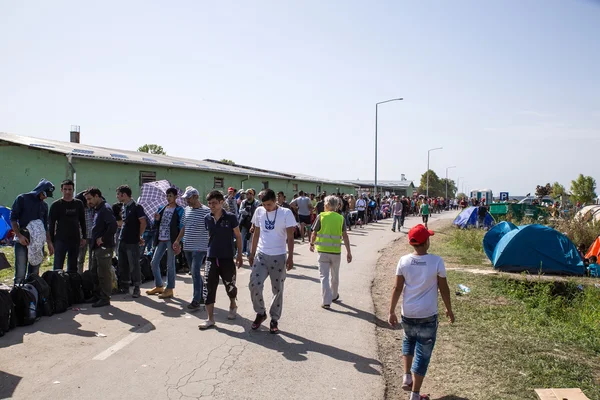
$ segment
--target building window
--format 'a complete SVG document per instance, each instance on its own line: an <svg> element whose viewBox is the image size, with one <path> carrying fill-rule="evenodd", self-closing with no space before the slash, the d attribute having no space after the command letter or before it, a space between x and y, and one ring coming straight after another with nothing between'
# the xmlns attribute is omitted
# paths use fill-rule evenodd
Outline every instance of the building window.
<svg viewBox="0 0 600 400"><path fill-rule="evenodd" d="M263 181L262 184L263 185L262 189L267 189L269 188L269 184L268 181Z"/></svg>
<svg viewBox="0 0 600 400"><path fill-rule="evenodd" d="M296 192L298 191L298 184L293 184L293 191Z"/></svg>
<svg viewBox="0 0 600 400"><path fill-rule="evenodd" d="M317 185L316 188L316 194L319 195L321 194L321 185Z"/></svg>
<svg viewBox="0 0 600 400"><path fill-rule="evenodd" d="M214 183L213 187L216 188L223 188L224 186L224 178L220 178L216 177L214 179Z"/></svg>
<svg viewBox="0 0 600 400"><path fill-rule="evenodd" d="M139 174L139 186L141 186L146 183L155 182L156 180L156 172L150 171L140 171Z"/></svg>

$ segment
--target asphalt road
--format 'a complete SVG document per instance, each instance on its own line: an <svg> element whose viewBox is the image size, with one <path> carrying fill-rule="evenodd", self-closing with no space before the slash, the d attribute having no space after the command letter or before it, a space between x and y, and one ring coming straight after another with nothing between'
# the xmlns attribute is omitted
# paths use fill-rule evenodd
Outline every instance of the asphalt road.
<svg viewBox="0 0 600 400"><path fill-rule="evenodd" d="M30 327L18 327L0 339L0 398L29 399L43 398L66 399L301 399L383 399L384 383L377 355L375 324L370 288L379 251L402 233L391 232L391 219L351 231L350 238L354 260L350 265L342 261L340 283L340 302L325 310L321 308L319 277L315 254L310 252L307 245L296 242L295 268L288 273L279 335L269 334L267 321L259 331L251 331L250 326L255 316L249 297L249 269L247 265L238 272L238 320L227 321L228 300L221 285L217 296L216 313L217 329L199 332L198 325L206 316L206 311L187 312L186 306L191 299L191 275L178 274L174 298L166 301L145 295L144 290L152 286L151 282L145 283L142 298L134 299L129 296L113 296L111 307L94 309L86 303L59 315L43 318ZM418 223L418 218L408 218L407 225ZM265 302L270 301L270 293L265 293ZM448 218L450 213L432 218Z"/></svg>

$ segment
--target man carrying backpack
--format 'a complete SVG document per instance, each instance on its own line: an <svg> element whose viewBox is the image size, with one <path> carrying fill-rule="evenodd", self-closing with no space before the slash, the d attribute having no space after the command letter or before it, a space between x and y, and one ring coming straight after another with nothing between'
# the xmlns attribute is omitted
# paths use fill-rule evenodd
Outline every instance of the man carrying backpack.
<svg viewBox="0 0 600 400"><path fill-rule="evenodd" d="M255 190L250 188L246 192L246 199L241 202L239 210L239 214L238 219L241 232L242 244L242 254L247 255L249 250L248 246L251 235L252 218L253 218L255 210L260 206L260 202L254 198L255 194Z"/></svg>
<svg viewBox="0 0 600 400"><path fill-rule="evenodd" d="M132 297L136 298L140 297L141 272L140 259L141 247L145 245L142 237L145 231L147 222L143 206L135 202L132 198L132 192L129 186L123 184L117 188L116 193L117 200L123 204L122 215L123 224L120 232L118 250L119 289L121 294L129 294L129 285L132 280L134 287Z"/></svg>

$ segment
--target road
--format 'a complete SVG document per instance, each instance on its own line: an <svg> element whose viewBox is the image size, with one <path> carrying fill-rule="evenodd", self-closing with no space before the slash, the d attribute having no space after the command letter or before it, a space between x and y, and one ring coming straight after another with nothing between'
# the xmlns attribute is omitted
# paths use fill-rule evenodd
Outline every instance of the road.
<svg viewBox="0 0 600 400"><path fill-rule="evenodd" d="M391 231L391 218L351 232L350 238L354 259L351 264L341 263L340 303L327 310L320 308L320 286L315 254L309 252L308 245L295 242L295 269L289 272L285 290L285 304L278 335L268 334L268 320L259 331L251 331L250 326L255 316L249 297L249 268L245 267L238 272L238 320L226 320L228 302L222 286L219 287L216 308L217 329L199 332L198 323L207 316L205 311L187 312L186 306L192 294L191 275L178 274L174 298L166 301L144 295L137 300L127 296L113 296L111 307L96 309L87 304L51 317L45 317L29 327L19 327L0 339L0 398L29 399L37 398L74 399L163 399L178 400L201 399L383 399L384 384L378 359L373 310L370 288L379 251L400 235ZM418 222L418 218L408 218L407 225L411 226ZM432 218L448 218L450 212ZM270 293L266 293L265 301L270 300ZM152 286L148 281L143 290Z"/></svg>

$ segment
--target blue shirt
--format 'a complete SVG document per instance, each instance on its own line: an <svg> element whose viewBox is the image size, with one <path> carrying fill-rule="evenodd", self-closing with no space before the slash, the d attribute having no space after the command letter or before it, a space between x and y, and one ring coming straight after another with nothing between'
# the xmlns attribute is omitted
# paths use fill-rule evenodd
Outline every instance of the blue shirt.
<svg viewBox="0 0 600 400"><path fill-rule="evenodd" d="M234 254L233 244L234 240L234 228L238 227L238 222L235 214L229 213L222 209L222 214L219 220L215 221L212 213L205 216L205 225L209 235L208 252L207 257L218 258L225 258L234 259Z"/></svg>
<svg viewBox="0 0 600 400"><path fill-rule="evenodd" d="M597 264L589 264L587 268L591 277L598 277L599 275L599 271L598 270L599 268Z"/></svg>

